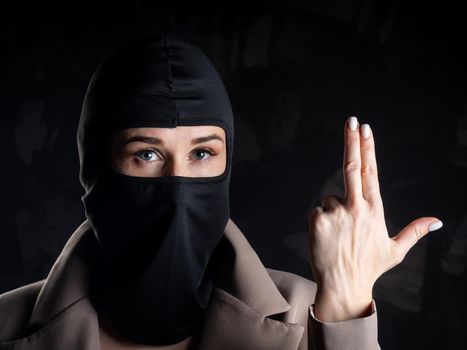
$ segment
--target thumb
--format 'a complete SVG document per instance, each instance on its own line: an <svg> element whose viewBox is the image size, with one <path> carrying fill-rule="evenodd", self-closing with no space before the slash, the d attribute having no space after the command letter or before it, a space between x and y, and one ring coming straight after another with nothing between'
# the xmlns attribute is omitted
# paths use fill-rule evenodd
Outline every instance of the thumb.
<svg viewBox="0 0 467 350"><path fill-rule="evenodd" d="M439 219L432 217L423 217L413 221L409 224L396 235L393 239L395 241L396 245L397 254L402 260L410 249L424 236L428 233L439 229L444 225Z"/></svg>

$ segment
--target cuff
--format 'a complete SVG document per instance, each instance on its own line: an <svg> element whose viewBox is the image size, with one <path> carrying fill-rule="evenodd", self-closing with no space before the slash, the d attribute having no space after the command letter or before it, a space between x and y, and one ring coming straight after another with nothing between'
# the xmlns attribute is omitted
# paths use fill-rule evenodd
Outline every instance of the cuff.
<svg viewBox="0 0 467 350"><path fill-rule="evenodd" d="M308 322L310 342L314 345L314 349L326 350L349 349L370 350L380 349L377 338L377 312L375 302L373 298L371 306L371 314L365 317L342 321L334 322L323 322L317 319L314 314L314 304L309 307L310 316Z"/></svg>

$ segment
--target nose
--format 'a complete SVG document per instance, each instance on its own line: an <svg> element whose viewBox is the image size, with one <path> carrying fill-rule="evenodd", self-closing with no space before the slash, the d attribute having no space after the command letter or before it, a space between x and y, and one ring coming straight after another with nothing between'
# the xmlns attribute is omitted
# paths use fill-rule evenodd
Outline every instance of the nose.
<svg viewBox="0 0 467 350"><path fill-rule="evenodd" d="M165 170L163 176L186 176L186 172L183 164L180 160L176 159L171 159L166 162L164 169Z"/></svg>

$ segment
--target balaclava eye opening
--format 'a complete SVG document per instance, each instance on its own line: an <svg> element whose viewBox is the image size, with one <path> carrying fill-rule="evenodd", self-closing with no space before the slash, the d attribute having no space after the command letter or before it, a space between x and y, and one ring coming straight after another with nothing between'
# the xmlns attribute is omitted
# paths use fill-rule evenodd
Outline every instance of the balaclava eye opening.
<svg viewBox="0 0 467 350"><path fill-rule="evenodd" d="M172 182L174 177L184 178L184 176L172 175L158 175L154 174L142 175L133 175L128 173L135 169L134 167L129 169L123 169L128 156L126 153L130 150L126 151L125 152L124 147L133 140L137 142L151 142L144 139L147 137L151 138L153 135L146 135L143 130L141 137L136 136L136 140L133 139L135 135L131 135L130 140L124 135L118 133L116 134L112 135L108 141L107 152L107 160L113 170L129 177L137 177L141 179L147 178L149 182L151 178L157 177L163 180L163 178L166 177L172 178ZM200 180L207 178L211 179L214 181L223 179L228 174L227 157L227 153L228 151L226 141L225 143L226 135L225 128L221 128L222 130L219 136L224 135L225 150L216 149L215 156L225 157L225 161L222 164L222 171L219 175L193 176L185 176ZM157 155L159 163L154 167L149 167L149 170L161 172L160 167L165 167L167 162L174 159L169 151L167 156L163 155L164 165L160 164L160 154ZM135 156L147 151L153 151L152 146L150 147L138 148L138 152L131 151L132 155ZM191 145L192 149L192 154L197 151L201 150L206 151L208 147L195 145ZM208 174L215 170L210 169L203 164L204 169L201 169ZM194 158L193 161L204 162L206 159L201 160ZM214 156L208 150L207 151L210 157ZM203 133L202 136L207 136L207 133ZM221 171L217 169L218 164L216 163L216 170ZM216 130L214 134L219 133ZM188 126L192 127L196 128L196 126ZM213 134L213 132L209 132L209 134ZM127 130L126 128L121 131ZM188 138L186 141L190 141Z"/></svg>
<svg viewBox="0 0 467 350"><path fill-rule="evenodd" d="M194 334L200 327L212 291L214 271L210 259L221 239L230 214L228 190L231 172L233 137L233 117L229 99L219 75L210 61L199 49L178 39L157 36L139 40L123 47L104 62L93 75L84 102L77 135L80 160L80 180L86 192L82 198L87 216L107 264L106 269L111 283L106 293L96 300L97 307L123 336L137 343L157 345L174 344ZM176 176L154 177L139 177L124 175L114 168L108 155L111 136L119 129L141 127L175 127L181 126L214 125L223 128L226 134L227 160L225 172L219 176L198 178Z"/></svg>

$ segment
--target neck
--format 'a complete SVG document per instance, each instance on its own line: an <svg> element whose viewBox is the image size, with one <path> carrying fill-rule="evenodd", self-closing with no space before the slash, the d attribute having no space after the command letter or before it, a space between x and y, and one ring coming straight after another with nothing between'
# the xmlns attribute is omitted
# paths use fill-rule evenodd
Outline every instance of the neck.
<svg viewBox="0 0 467 350"><path fill-rule="evenodd" d="M125 338L119 334L104 315L98 314L99 326L100 346L101 350L193 350L197 349L197 335L188 338L176 344L160 346L136 344Z"/></svg>

